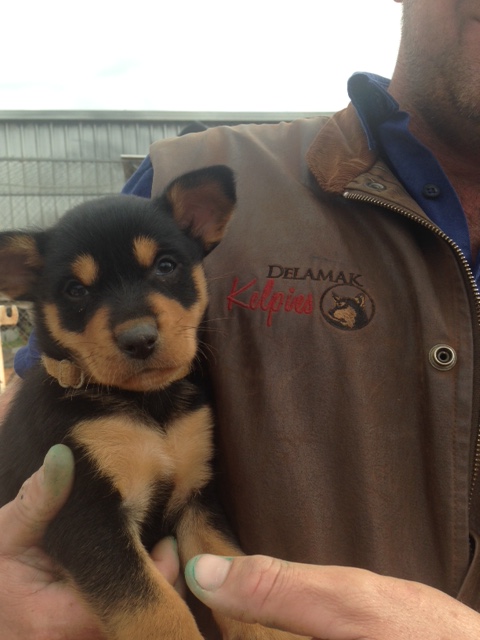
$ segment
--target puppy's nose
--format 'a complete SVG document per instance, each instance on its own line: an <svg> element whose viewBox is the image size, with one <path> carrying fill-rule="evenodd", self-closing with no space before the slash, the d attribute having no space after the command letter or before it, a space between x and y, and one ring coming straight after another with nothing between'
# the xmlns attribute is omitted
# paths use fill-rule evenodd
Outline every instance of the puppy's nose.
<svg viewBox="0 0 480 640"><path fill-rule="evenodd" d="M123 331L116 336L117 342L121 350L128 356L135 359L144 360L148 358L154 351L158 338L158 332L156 327L151 324L138 324Z"/></svg>

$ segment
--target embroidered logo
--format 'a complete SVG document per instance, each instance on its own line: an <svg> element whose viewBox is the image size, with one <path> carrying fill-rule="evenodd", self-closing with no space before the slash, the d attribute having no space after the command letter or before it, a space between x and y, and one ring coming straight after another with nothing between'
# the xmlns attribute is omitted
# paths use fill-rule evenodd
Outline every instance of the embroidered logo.
<svg viewBox="0 0 480 640"><path fill-rule="evenodd" d="M356 330L361 329L368 325L372 319L375 312L375 306L373 301L368 294L364 290L354 286L348 285L337 285L327 289L323 294L320 301L320 309L323 316L328 323L342 330Z"/></svg>
<svg viewBox="0 0 480 640"><path fill-rule="evenodd" d="M234 306L236 306L253 311L259 311L264 313L266 317L266 325L271 328L274 315L282 311L287 313L306 314L308 315L313 313L313 298L312 294L298 294L293 286L286 291L280 291L275 289L275 281L271 278L267 279L266 284L262 287L257 285L258 280L256 278L252 280L245 285L239 287L239 279L235 278L232 284L232 287L227 298L227 307L230 312Z"/></svg>
<svg viewBox="0 0 480 640"><path fill-rule="evenodd" d="M239 308L262 315L267 327L272 327L276 316L287 314L307 316L317 313L331 325L342 330L353 330L362 329L370 323L375 311L375 304L363 287L363 275L351 272L297 267L285 267L278 265L269 265L265 280L257 277L243 283L239 277L234 277L227 299L227 308L229 312Z"/></svg>

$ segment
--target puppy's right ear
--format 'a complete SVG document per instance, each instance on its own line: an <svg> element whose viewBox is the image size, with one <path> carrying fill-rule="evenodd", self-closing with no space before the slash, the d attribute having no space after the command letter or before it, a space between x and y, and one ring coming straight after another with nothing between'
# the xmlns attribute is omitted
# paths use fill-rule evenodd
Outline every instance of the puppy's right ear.
<svg viewBox="0 0 480 640"><path fill-rule="evenodd" d="M35 288L43 266L43 260L40 250L42 232L36 233L31 233L19 231L7 231L0 234L0 292L12 299L23 300L33 300Z"/></svg>

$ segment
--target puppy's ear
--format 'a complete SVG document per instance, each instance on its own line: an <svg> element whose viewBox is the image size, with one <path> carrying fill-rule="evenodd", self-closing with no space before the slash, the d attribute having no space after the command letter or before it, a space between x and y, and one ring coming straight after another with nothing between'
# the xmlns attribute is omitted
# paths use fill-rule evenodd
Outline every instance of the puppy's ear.
<svg viewBox="0 0 480 640"><path fill-rule="evenodd" d="M223 237L227 224L231 217L236 201L236 197L234 175L231 169L223 165L216 165L185 174L174 180L167 188L163 194L172 211L173 216L179 226L201 241L206 251L211 250Z"/></svg>
<svg viewBox="0 0 480 640"><path fill-rule="evenodd" d="M34 233L11 231L0 233L0 292L12 299L32 300L37 282L43 265L43 260L40 250L42 232Z"/></svg>

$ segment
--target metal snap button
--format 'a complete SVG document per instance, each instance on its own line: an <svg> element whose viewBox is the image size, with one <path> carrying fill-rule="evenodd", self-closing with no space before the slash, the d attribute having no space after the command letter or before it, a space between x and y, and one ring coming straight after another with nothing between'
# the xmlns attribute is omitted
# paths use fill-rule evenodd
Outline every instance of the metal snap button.
<svg viewBox="0 0 480 640"><path fill-rule="evenodd" d="M433 347L429 353L429 360L431 365L438 370L442 370L443 371L452 369L455 365L457 361L457 355L455 350L451 347L447 345L440 344Z"/></svg>
<svg viewBox="0 0 480 640"><path fill-rule="evenodd" d="M378 182L372 181L370 180L365 183L367 187L368 187L377 191L382 191L386 189L386 186Z"/></svg>

